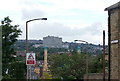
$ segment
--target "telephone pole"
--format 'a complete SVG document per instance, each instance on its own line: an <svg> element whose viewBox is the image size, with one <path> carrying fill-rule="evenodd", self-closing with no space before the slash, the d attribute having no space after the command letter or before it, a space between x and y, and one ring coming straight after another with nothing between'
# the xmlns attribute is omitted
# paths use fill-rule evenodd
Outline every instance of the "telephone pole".
<svg viewBox="0 0 120 81"><path fill-rule="evenodd" d="M103 81L105 81L105 30L103 30Z"/></svg>

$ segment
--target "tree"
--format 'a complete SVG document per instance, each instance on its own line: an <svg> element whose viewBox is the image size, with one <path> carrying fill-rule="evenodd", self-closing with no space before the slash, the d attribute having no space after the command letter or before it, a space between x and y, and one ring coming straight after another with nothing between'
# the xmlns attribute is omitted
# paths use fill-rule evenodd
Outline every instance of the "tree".
<svg viewBox="0 0 120 81"><path fill-rule="evenodd" d="M25 67L26 69L26 64L22 62L12 62L8 64L10 65L6 68L8 68L8 72L4 77L3 75L3 79L25 79L26 78L25 75L26 70Z"/></svg>
<svg viewBox="0 0 120 81"><path fill-rule="evenodd" d="M87 64L86 62L88 59L88 73L96 73L101 72L102 69L101 64L99 60L100 57L91 55L89 54L80 54L75 53L71 54L64 54L60 55L56 54L57 55L51 55L48 57L49 59L50 68L49 68L51 72L51 73L55 78L59 78L59 80L62 76L63 79L83 79L84 74L86 74L86 67L87 69L86 64Z"/></svg>
<svg viewBox="0 0 120 81"><path fill-rule="evenodd" d="M96 56L91 56L91 58L89 58L89 72L92 73L102 73L103 68L102 63L102 55L101 54Z"/></svg>
<svg viewBox="0 0 120 81"><path fill-rule="evenodd" d="M64 79L82 79L84 74L85 74L86 69L86 65L85 61L86 55L84 54L64 54L60 55L52 55L49 57L49 61L51 66L50 65L50 70L53 76L57 78L61 78L62 77Z"/></svg>
<svg viewBox="0 0 120 81"><path fill-rule="evenodd" d="M21 32L22 32L19 28L18 30L19 25L13 25L15 26L11 25L12 22L13 21L8 18L10 17L5 17L4 20L1 21L1 25L0 26L2 29L2 56L3 70L2 69L3 73L2 71L3 75L3 78L5 74L6 75L5 73L7 69L8 65L9 67L10 62L13 62L14 61L14 57L11 55L15 54L13 47L14 43L18 40L16 39L20 34L21 36Z"/></svg>

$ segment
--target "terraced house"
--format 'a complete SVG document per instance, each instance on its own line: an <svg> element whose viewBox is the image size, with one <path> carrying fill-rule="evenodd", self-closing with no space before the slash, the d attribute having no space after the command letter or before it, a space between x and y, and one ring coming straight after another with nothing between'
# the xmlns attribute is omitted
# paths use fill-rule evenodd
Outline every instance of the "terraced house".
<svg viewBox="0 0 120 81"><path fill-rule="evenodd" d="M108 32L109 46L109 61L110 59L109 66L110 69L109 70L109 75L110 79L118 79L120 81L120 2L117 3L105 9L105 11L108 11Z"/></svg>

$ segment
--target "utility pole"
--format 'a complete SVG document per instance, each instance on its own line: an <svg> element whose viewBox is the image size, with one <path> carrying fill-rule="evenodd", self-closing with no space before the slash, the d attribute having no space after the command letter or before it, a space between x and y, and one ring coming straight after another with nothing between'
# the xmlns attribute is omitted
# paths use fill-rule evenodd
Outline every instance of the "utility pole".
<svg viewBox="0 0 120 81"><path fill-rule="evenodd" d="M105 81L105 30L103 30L103 81Z"/></svg>

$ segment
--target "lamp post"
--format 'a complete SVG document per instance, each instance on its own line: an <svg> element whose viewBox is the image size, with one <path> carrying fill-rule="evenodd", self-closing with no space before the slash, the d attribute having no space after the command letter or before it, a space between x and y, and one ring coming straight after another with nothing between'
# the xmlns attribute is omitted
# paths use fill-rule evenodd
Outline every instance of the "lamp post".
<svg viewBox="0 0 120 81"><path fill-rule="evenodd" d="M28 49L28 23L32 21L41 20L47 20L47 18L35 18L37 19L33 19L26 21L26 52L27 54L29 50ZM31 79L31 65L27 65L27 79Z"/></svg>
<svg viewBox="0 0 120 81"><path fill-rule="evenodd" d="M86 58L86 74L88 74L88 55ZM77 42L75 41L85 42L88 46L88 42L83 40L74 40L75 44Z"/></svg>
<svg viewBox="0 0 120 81"><path fill-rule="evenodd" d="M39 20L47 20L47 18L36 18L38 19L33 19L26 21L26 54L28 51L28 22Z"/></svg>

